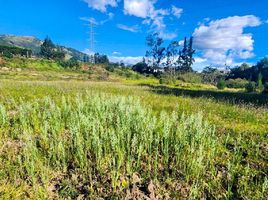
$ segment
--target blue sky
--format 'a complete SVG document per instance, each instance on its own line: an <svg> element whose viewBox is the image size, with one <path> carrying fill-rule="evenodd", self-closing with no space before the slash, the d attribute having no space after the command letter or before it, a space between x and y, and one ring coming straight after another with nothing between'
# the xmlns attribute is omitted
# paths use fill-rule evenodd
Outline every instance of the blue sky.
<svg viewBox="0 0 268 200"><path fill-rule="evenodd" d="M0 34L9 34L33 36L43 39L47 35L51 37L55 43L72 47L82 51L90 52L89 37L89 28L88 24L90 21L96 23L95 32L95 51L109 55L110 59L114 61L118 61L123 60L128 63L133 63L138 61L146 52L145 38L148 33L157 32L168 42L171 40L181 40L186 36L194 35L194 43L197 50L195 68L198 69L211 64L220 66L225 64L234 65L244 62L254 63L262 57L267 56L268 44L268 5L267 0L203 0L205 1L195 0L86 0L0 0Z"/></svg>

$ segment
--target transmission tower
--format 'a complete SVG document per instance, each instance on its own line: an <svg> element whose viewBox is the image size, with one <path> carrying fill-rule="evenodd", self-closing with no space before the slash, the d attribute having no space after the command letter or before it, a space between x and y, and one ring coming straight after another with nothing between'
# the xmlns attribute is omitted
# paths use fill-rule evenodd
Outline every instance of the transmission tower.
<svg viewBox="0 0 268 200"><path fill-rule="evenodd" d="M95 48L94 44L95 46L95 35L94 30L95 24L92 22L90 22L90 51L92 52L91 59L92 57L91 62L94 63L95 63L94 56L94 52Z"/></svg>

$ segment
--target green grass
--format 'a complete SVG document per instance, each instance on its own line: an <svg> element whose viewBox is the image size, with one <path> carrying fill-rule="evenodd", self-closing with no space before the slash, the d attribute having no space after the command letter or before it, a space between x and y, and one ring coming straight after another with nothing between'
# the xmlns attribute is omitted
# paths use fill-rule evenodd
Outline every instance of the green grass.
<svg viewBox="0 0 268 200"><path fill-rule="evenodd" d="M236 199L240 198L257 199L267 199L268 141L268 109L264 107L242 104L235 105L230 102L203 96L193 97L181 94L177 95L160 93L155 91L149 86L141 86L142 80L137 81L115 82L48 81L16 81L2 80L0 84L0 133L1 137L0 160L0 199L21 199L25 198L36 199L78 197L93 198L124 198L128 193L131 197L157 195L161 198L185 198L198 199L202 198L225 199ZM144 84L158 84L152 79L145 79Z"/></svg>
<svg viewBox="0 0 268 200"><path fill-rule="evenodd" d="M268 199L268 106L268 95L248 94L238 90L230 90L218 91L216 86L178 81L173 85L159 85L159 80L151 77L147 78L126 69L115 69L111 72L106 70L105 66L88 66L88 71L76 70L64 70L57 63L44 60L15 59L0 61L0 67L7 67L9 70L0 70L0 199L101 199L142 199L158 197L160 199Z"/></svg>

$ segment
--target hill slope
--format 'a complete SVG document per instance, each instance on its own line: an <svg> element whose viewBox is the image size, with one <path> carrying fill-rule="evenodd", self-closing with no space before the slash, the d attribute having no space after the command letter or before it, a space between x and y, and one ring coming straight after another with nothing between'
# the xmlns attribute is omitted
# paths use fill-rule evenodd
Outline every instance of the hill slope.
<svg viewBox="0 0 268 200"><path fill-rule="evenodd" d="M32 36L24 36L6 35L0 35L0 45L13 46L24 48L31 49L34 54L36 55L40 52L40 48L43 42L43 41L39 39ZM83 61L84 59L87 55L79 51L72 48L67 47L58 45L66 54L66 56L68 59L74 57L79 60Z"/></svg>

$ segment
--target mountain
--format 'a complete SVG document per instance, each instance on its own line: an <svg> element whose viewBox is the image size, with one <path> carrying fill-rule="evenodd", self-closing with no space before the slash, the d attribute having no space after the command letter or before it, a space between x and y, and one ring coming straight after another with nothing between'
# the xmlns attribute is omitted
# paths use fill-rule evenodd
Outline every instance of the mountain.
<svg viewBox="0 0 268 200"><path fill-rule="evenodd" d="M0 35L0 45L13 46L29 49L31 49L32 50L34 54L36 54L40 52L40 46L42 45L42 41L34 37L30 36L23 36L5 35Z"/></svg>
<svg viewBox="0 0 268 200"><path fill-rule="evenodd" d="M0 35L0 45L10 46L14 46L29 49L31 49L34 55L38 55L40 51L41 46L43 42L43 41L37 38L30 36L25 36L5 35ZM85 57L88 57L88 55L81 52L75 49L63 46L57 45L60 49L66 53L66 58L69 59L73 57L79 60L83 61Z"/></svg>

